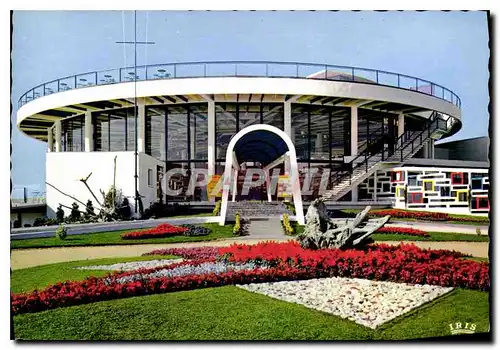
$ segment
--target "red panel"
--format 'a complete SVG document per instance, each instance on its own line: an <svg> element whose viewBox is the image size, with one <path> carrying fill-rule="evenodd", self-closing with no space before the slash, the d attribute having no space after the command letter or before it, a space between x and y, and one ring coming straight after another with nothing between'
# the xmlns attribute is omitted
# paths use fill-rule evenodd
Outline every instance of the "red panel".
<svg viewBox="0 0 500 350"><path fill-rule="evenodd" d="M409 203L423 203L423 193L421 192L411 192L410 194L409 192L410 198ZM418 202L415 197L418 195L420 195L420 199Z"/></svg>
<svg viewBox="0 0 500 350"><path fill-rule="evenodd" d="M460 172L452 172L451 175L451 183L454 184L463 184L464 180L464 174ZM455 181L455 177L459 177L459 182L457 182Z"/></svg>
<svg viewBox="0 0 500 350"><path fill-rule="evenodd" d="M490 207L490 203L488 198L488 205L485 207L481 207L480 204L480 200L488 197L477 197L475 198L476 200L476 208L479 209L488 209L489 211Z"/></svg>

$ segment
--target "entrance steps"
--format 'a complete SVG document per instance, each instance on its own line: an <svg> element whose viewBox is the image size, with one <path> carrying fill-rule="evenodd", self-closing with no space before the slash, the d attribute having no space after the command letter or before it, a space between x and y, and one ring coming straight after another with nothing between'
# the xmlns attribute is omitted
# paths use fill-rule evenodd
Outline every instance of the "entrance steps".
<svg viewBox="0 0 500 350"><path fill-rule="evenodd" d="M264 218L279 217L283 214L294 215L286 206L279 202L249 201L241 201L239 202L228 202L227 217L234 217L236 213L240 213L241 217L246 219L259 218Z"/></svg>

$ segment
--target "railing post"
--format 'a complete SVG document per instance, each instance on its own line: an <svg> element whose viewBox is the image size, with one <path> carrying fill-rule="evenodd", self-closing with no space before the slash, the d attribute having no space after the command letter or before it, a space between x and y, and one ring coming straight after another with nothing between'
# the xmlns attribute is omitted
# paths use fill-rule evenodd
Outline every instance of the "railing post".
<svg viewBox="0 0 500 350"><path fill-rule="evenodd" d="M235 62L235 76L238 76L237 65Z"/></svg>
<svg viewBox="0 0 500 350"><path fill-rule="evenodd" d="M398 88L400 88L400 76L401 75L397 74L398 82Z"/></svg>
<svg viewBox="0 0 500 350"><path fill-rule="evenodd" d="M376 74L376 82L378 85L379 81L379 73L377 69Z"/></svg>
<svg viewBox="0 0 500 350"><path fill-rule="evenodd" d="M60 91L60 80L57 80L57 87L59 93Z"/></svg>
<svg viewBox="0 0 500 350"><path fill-rule="evenodd" d="M74 87L76 90L77 86L77 77L75 74L74 79L75 77L74 82Z"/></svg>
<svg viewBox="0 0 500 350"><path fill-rule="evenodd" d="M296 76L298 79L299 75L299 66L300 65L296 64Z"/></svg>
<svg viewBox="0 0 500 350"><path fill-rule="evenodd" d="M45 96L46 89L46 85L44 82L43 87L43 96Z"/></svg>
<svg viewBox="0 0 500 350"><path fill-rule="evenodd" d="M207 70L206 63L204 65L204 76L206 79L207 74Z"/></svg>
<svg viewBox="0 0 500 350"><path fill-rule="evenodd" d="M403 162L403 149L401 146L401 162Z"/></svg>
<svg viewBox="0 0 500 350"><path fill-rule="evenodd" d="M176 70L177 64L174 63L174 78L176 78Z"/></svg>
<svg viewBox="0 0 500 350"><path fill-rule="evenodd" d="M325 66L325 80L327 80L327 68L328 68L326 64Z"/></svg>
<svg viewBox="0 0 500 350"><path fill-rule="evenodd" d="M268 68L269 68L269 64L267 62L266 64L266 77L270 76L269 75Z"/></svg>
<svg viewBox="0 0 500 350"><path fill-rule="evenodd" d="M354 66L352 69L352 81L356 80L353 78L355 77L354 72Z"/></svg>
<svg viewBox="0 0 500 350"><path fill-rule="evenodd" d="M119 82L122 82L122 68L120 68L119 71Z"/></svg>
<svg viewBox="0 0 500 350"><path fill-rule="evenodd" d="M419 91L418 83L418 79L416 78L415 77L416 83L416 91Z"/></svg>
<svg viewBox="0 0 500 350"><path fill-rule="evenodd" d="M95 72L95 84L97 87L98 83L98 74L99 73Z"/></svg>

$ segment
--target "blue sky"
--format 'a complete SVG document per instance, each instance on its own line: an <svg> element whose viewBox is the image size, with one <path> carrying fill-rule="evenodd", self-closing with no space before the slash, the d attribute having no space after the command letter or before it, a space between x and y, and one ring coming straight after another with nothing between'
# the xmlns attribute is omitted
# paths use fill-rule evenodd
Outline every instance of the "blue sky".
<svg viewBox="0 0 500 350"><path fill-rule="evenodd" d="M488 61L489 57L487 20L485 12L214 12L139 11L138 16L138 40L156 41L156 45L139 47L138 64L151 64L169 62L221 60L257 60L326 63L336 65L350 65L397 72L429 80L452 90L461 97L463 129L450 140L488 135L489 116L488 111ZM12 120L14 124L18 99L24 92L41 83L73 74L120 67L133 62L133 44L125 49L114 41L133 40L133 12L111 11L15 11L14 19L12 62L13 74L12 96L13 110ZM45 189L45 157L46 143L30 139L13 127L12 177L14 186L28 186L32 189Z"/></svg>

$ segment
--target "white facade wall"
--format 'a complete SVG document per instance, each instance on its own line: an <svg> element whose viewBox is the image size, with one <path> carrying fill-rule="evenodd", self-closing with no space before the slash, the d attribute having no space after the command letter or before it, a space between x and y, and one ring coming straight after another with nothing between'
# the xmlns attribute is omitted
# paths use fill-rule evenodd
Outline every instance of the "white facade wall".
<svg viewBox="0 0 500 350"><path fill-rule="evenodd" d="M92 173L87 183L102 204L103 199L99 189L106 193L113 184L114 159L116 155L116 188L122 191L123 195L129 197L129 202L133 213L134 209L134 152L49 152L46 157L46 182L53 185L62 191L86 203L90 198L96 211L100 208L83 182L78 181ZM54 217L59 203L71 207L74 200L62 194L48 184L46 187L47 217ZM66 216L70 213L70 209L64 208ZM85 209L83 205L79 204L81 210Z"/></svg>

